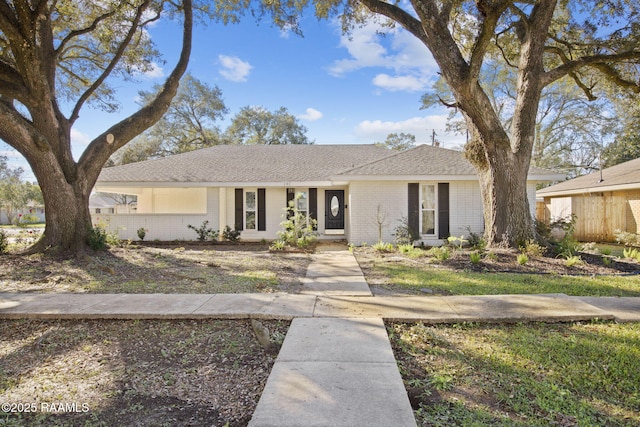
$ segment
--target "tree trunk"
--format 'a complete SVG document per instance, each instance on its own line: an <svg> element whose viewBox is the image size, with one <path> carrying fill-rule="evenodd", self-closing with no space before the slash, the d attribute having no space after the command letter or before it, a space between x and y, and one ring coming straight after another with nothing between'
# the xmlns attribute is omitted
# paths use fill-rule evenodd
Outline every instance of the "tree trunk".
<svg viewBox="0 0 640 427"><path fill-rule="evenodd" d="M89 230L93 227L88 202L94 179L90 180L85 176L76 176L71 179L67 178L55 161L42 161L32 164L33 171L41 187L45 206L46 223L44 233L38 242L28 249L29 253L52 251L79 254L84 253L87 247Z"/></svg>
<svg viewBox="0 0 640 427"><path fill-rule="evenodd" d="M479 179L481 195L483 200L485 229L484 237L489 246L506 243L511 247L518 247L534 238L534 229L527 192L527 177L530 159L525 153L514 154L511 150L496 150L486 156L487 162L472 162L476 168Z"/></svg>

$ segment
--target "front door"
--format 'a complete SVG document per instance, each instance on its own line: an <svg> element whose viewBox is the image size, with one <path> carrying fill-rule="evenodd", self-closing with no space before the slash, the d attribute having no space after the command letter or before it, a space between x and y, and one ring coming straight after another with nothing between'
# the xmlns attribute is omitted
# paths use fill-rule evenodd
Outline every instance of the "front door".
<svg viewBox="0 0 640 427"><path fill-rule="evenodd" d="M325 190L325 229L330 230L344 230L344 190Z"/></svg>

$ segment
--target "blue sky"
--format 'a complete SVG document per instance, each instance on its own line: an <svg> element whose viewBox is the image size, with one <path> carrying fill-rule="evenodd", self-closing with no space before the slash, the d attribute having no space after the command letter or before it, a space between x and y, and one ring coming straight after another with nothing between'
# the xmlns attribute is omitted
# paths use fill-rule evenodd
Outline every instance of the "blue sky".
<svg viewBox="0 0 640 427"><path fill-rule="evenodd" d="M444 133L447 111L443 108L420 110L420 99L436 79L438 69L429 52L416 38L403 30L392 30L385 37L378 34L379 26L374 24L354 29L350 36L342 35L338 21L318 21L310 16L301 22L304 37L280 30L266 21L258 24L250 18L245 18L242 23L233 25L212 24L196 28L189 70L196 78L221 89L225 103L230 111L225 120L218 125L223 129L243 106L262 106L272 111L285 106L308 130L308 137L318 144L360 144L382 141L392 132L404 132L416 135L418 143L430 143L433 129L437 134L437 138L446 148L456 148L464 142L463 136ZM180 28L168 22L159 22L149 31L167 64L159 64L153 72L138 77L135 83L111 82L119 89L118 94L122 107L118 113L110 114L85 107L72 132L74 154L76 159L89 141L111 125L137 110L136 98L138 90L162 83L174 64L180 48ZM9 155L12 165L29 168L17 153L2 149L2 154ZM24 178L33 179L28 172Z"/></svg>

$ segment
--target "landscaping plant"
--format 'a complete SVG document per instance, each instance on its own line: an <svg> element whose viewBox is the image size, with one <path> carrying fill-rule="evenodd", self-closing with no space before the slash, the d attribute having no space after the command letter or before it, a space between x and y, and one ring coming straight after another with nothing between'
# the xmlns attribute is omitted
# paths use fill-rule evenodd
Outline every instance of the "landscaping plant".
<svg viewBox="0 0 640 427"><path fill-rule="evenodd" d="M189 224L187 227L194 230L198 234L197 241L205 241L209 240L216 241L218 237L219 233L217 230L214 230L208 226L209 220L204 220L200 227L196 228L195 226Z"/></svg>

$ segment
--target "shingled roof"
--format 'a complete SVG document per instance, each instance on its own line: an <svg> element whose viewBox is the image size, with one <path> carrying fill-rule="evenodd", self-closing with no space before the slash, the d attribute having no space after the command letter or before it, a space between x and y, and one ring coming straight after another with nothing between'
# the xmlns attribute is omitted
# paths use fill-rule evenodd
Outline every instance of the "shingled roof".
<svg viewBox="0 0 640 427"><path fill-rule="evenodd" d="M413 176L452 176L473 177L474 180L477 175L475 169L465 157L462 152L429 145L419 145L411 149L400 152L352 169L341 174L341 176ZM563 177L552 171L531 167L528 175L544 179L554 180Z"/></svg>
<svg viewBox="0 0 640 427"><path fill-rule="evenodd" d="M398 152L374 145L222 145L158 159L107 168L102 171L98 179L98 184L114 183L266 183L327 182L334 180L348 180L357 177L425 177L452 176L476 179L476 172L461 152L427 145L421 145L406 151ZM549 171L532 168L529 175L538 175L538 179L554 180L562 177Z"/></svg>
<svg viewBox="0 0 640 427"><path fill-rule="evenodd" d="M626 189L640 189L640 158L617 165L603 169L601 174L600 171L579 177L539 190L536 194L541 197L547 196L564 195L604 191L608 191Z"/></svg>
<svg viewBox="0 0 640 427"><path fill-rule="evenodd" d="M284 182L327 181L330 177L360 165L394 154L388 149L372 145L222 145L158 159L107 168L103 170L98 179L98 183L113 182L204 182L208 183L255 182Z"/></svg>

